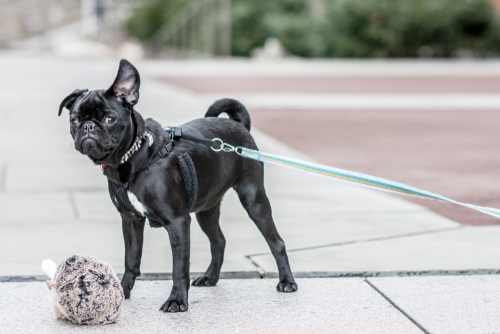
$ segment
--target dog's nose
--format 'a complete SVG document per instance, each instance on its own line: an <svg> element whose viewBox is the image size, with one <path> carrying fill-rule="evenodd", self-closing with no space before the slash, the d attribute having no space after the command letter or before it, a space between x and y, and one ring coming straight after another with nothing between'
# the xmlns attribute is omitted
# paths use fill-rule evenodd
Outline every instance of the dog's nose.
<svg viewBox="0 0 500 334"><path fill-rule="evenodd" d="M95 128L95 124L91 122L88 122L83 125L83 127L85 132L87 133L91 133L93 132Z"/></svg>

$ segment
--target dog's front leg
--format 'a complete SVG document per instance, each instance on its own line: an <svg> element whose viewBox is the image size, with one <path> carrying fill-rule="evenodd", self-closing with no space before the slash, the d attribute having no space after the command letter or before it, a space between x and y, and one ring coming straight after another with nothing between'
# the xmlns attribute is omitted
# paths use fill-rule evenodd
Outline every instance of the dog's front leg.
<svg viewBox="0 0 500 334"><path fill-rule="evenodd" d="M165 303L161 306L160 311L167 312L183 312L188 310L188 291L190 284L189 272L190 252L190 226L191 218L188 212L186 215L169 221L166 225L170 241L173 258L173 266L172 270L173 286L169 297Z"/></svg>
<svg viewBox="0 0 500 334"><path fill-rule="evenodd" d="M122 227L125 246L125 272L121 281L121 283L124 293L126 299L130 298L130 293L134 285L136 279L140 274L140 267L143 245L143 238L145 222L145 218L132 217L125 214L121 214L122 218Z"/></svg>

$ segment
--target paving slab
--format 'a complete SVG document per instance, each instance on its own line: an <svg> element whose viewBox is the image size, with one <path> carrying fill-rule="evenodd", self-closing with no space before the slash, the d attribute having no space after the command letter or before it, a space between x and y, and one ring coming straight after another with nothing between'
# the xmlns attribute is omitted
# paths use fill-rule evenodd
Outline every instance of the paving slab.
<svg viewBox="0 0 500 334"><path fill-rule="evenodd" d="M167 297L171 287L172 281L137 281L131 299L124 302L122 313L115 324L103 326L76 326L64 320L55 320L53 313L51 303L44 283L0 283L0 310L0 332L5 334L16 333L135 333L139 332L156 333L335 333L389 333L393 334L414 333L423 332L361 279L351 279L298 279L299 290L292 294L277 293L275 289L276 280L249 279L245 280L221 280L217 287L209 288L190 288L189 311L185 313L167 314L157 311Z"/></svg>
<svg viewBox="0 0 500 334"><path fill-rule="evenodd" d="M26 222L31 223L37 223L41 224L46 222L63 221L71 220L75 218L71 205L71 199L68 193L45 193L39 194L21 193L10 193L0 192L0 226L4 226L8 224L17 224Z"/></svg>
<svg viewBox="0 0 500 334"><path fill-rule="evenodd" d="M37 192L43 191L46 192L75 190L107 190L107 183L102 174L100 167L93 165L90 160L79 163L75 163L71 164L67 163L63 165L50 163L40 163L35 167L31 165L15 164L9 164L9 170L6 185L6 190L16 192L22 191Z"/></svg>
<svg viewBox="0 0 500 334"><path fill-rule="evenodd" d="M79 218L83 220L103 220L121 222L121 216L111 201L109 193L107 190L87 191L79 191L71 192ZM100 186L107 185L105 177L101 175L99 182Z"/></svg>
<svg viewBox="0 0 500 334"><path fill-rule="evenodd" d="M500 249L497 244L500 239L500 226L484 226L482 227L465 227L453 230L382 240L327 247L321 247L293 252L289 252L289 260L292 265L292 270L301 271L350 272L367 271L416 271L439 270L471 270L500 268ZM267 272L277 272L276 265L271 255L264 255L252 257L255 262Z"/></svg>
<svg viewBox="0 0 500 334"><path fill-rule="evenodd" d="M383 278L370 278L366 279L429 333L444 334L500 334L500 275L485 275L483 276L409 277L395 278L391 277Z"/></svg>

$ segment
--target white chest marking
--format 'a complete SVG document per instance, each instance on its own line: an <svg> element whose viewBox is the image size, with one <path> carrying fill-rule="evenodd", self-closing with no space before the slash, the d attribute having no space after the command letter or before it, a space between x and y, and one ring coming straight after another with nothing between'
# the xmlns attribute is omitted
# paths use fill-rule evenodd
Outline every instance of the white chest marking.
<svg viewBox="0 0 500 334"><path fill-rule="evenodd" d="M127 191L127 194L130 201L134 208L143 216L147 211L146 207L140 202L134 194L129 191Z"/></svg>

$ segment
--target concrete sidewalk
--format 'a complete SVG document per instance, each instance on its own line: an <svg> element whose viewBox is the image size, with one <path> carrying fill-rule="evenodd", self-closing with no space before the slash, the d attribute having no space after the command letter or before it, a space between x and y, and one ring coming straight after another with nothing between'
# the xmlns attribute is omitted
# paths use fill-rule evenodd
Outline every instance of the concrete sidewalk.
<svg viewBox="0 0 500 334"><path fill-rule="evenodd" d="M174 314L159 312L159 308L168 296L173 281L137 281L131 299L124 302L122 313L115 324L95 327L73 325L67 321L55 319L45 284L40 282L0 284L0 334L19 333L195 333L357 333L361 334L388 333L394 334L419 333L458 334L500 334L500 320L498 311L500 307L500 275L482 276L416 277L361 278L334 278L298 279L299 290L292 294L277 293L275 289L276 280L260 279L235 280L231 279L221 280L216 287L205 287L191 288L188 312Z"/></svg>
<svg viewBox="0 0 500 334"><path fill-rule="evenodd" d="M498 296L500 276L447 276L443 277L405 277L299 280L299 293L290 295L279 294L274 290L277 280L222 280L215 289L190 289L190 312L180 315L160 314L157 310L166 297L170 281L139 282L117 325L100 328L76 328L52 319L50 304L42 283L1 283L0 334L24 328L21 332L40 332L75 331L108 332L177 330L187 332L259 332L410 333L422 331L415 323L431 333L500 333ZM68 128L66 110L61 118L56 118L59 102L76 88L99 89L109 87L116 74L118 61L83 61L21 55L0 54L0 72L5 80L0 80L0 97L3 102L0 114L0 281L11 281L44 279L39 265L45 257L57 262L72 254L83 253L98 257L110 262L118 273L123 272L123 246L120 217L110 202L105 179L100 170L74 150ZM331 276L380 276L428 274L495 273L500 269L500 226L466 227L435 214L419 206L386 194L310 176L267 165L265 180L277 227L288 248L291 267L298 277ZM231 190L223 200L221 226L227 240L223 277L275 277L276 265L264 240ZM136 109L145 117L153 117L164 125L177 125L203 115L209 105L207 98L154 80L156 68L171 66L154 62L136 64L142 76L141 97ZM166 231L146 228L142 270L146 278L168 278L172 266L170 248ZM210 262L209 243L193 218L192 228L191 269L193 275L204 271ZM312 160L255 129L251 131L262 151L308 160ZM300 71L314 70L316 66L304 62ZM457 302L457 312L445 300ZM189 63L177 65L189 72ZM466 323L462 314L467 314L472 322ZM443 331L446 323L457 324ZM242 62L239 66L253 66Z"/></svg>

